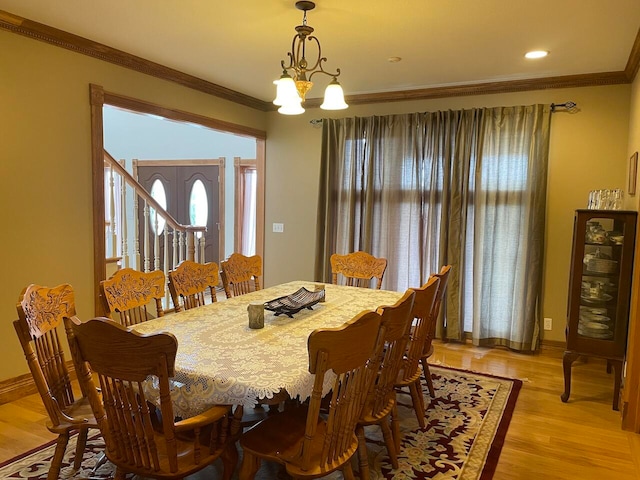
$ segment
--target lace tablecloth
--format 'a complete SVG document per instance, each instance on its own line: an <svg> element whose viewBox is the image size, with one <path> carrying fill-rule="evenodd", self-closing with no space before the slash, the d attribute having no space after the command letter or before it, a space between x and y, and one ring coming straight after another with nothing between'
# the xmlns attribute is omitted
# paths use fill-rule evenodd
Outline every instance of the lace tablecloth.
<svg viewBox="0 0 640 480"><path fill-rule="evenodd" d="M247 306L251 303L261 303L293 293L301 287L314 291L314 282L295 281L197 308L162 317L137 325L133 328L140 333L171 332L178 340L176 368L172 391L175 413L185 418L201 413L213 404L231 404L252 407L262 398L271 398L283 388L291 397L308 398L313 387L313 375L308 372L307 340L310 333L317 328L338 327L364 310L375 310L378 306L394 304L403 295L399 292L330 285L326 284L326 301L300 311L291 318L265 310L264 328L255 330L248 327ZM153 396L153 385L149 385L147 391Z"/></svg>

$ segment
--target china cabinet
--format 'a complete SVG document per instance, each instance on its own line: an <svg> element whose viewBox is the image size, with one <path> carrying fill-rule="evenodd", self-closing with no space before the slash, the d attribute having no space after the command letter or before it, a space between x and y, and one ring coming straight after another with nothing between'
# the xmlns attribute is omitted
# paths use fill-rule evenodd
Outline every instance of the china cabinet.
<svg viewBox="0 0 640 480"><path fill-rule="evenodd" d="M575 216L567 317L566 344L563 360L565 390L561 396L562 402L567 402L570 396L572 363L581 355L607 359L607 371L614 370L614 388L613 409L618 410L622 368L626 347L637 212L630 211L604 210L576 210Z"/></svg>

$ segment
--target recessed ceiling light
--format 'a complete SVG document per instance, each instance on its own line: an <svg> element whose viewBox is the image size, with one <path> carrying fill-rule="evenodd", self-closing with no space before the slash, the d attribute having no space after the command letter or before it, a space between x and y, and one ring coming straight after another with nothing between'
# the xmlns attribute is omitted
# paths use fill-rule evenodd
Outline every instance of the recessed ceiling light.
<svg viewBox="0 0 640 480"><path fill-rule="evenodd" d="M548 51L540 50L536 50L534 51L530 51L525 54L525 58L532 59L537 59L545 57L550 53Z"/></svg>
<svg viewBox="0 0 640 480"><path fill-rule="evenodd" d="M401 57L393 56L394 57L390 57L386 60L391 63L397 63L401 61L402 59Z"/></svg>

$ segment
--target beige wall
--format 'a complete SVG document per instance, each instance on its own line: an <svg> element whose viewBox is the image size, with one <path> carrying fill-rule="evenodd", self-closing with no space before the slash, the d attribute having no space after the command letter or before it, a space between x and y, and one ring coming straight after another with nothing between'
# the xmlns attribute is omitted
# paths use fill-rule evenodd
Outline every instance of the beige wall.
<svg viewBox="0 0 640 480"><path fill-rule="evenodd" d="M632 85L630 106L629 136L627 158L640 151L640 75L638 75ZM636 173L636 194L633 196L625 195L625 208L635 210L640 209L640 167ZM629 176L627 172L626 181L628 182ZM625 183L625 190L626 192L628 183Z"/></svg>
<svg viewBox="0 0 640 480"><path fill-rule="evenodd" d="M564 341L564 332L574 209L586 207L589 190L594 189L624 187L626 176L630 94L630 85L621 85L454 98L350 107L344 112L331 112L333 117L360 116L479 107L575 101L581 109L579 113L554 113L552 120L548 187L546 256L545 262L543 316L553 318L553 330L544 333L547 340ZM318 109L311 109L301 116L289 117L273 113L268 113L267 174L265 282L270 285L294 279L313 279L314 257L319 164L322 130L309 124L309 120L322 117L328 113ZM285 223L284 233L271 233L272 222Z"/></svg>
<svg viewBox="0 0 640 480"><path fill-rule="evenodd" d="M31 282L50 286L70 282L76 290L78 314L85 319L93 314L92 234L89 83L101 84L108 91L248 126L267 130L265 281L267 286L294 279L313 279L321 128L310 125L309 120L328 113L314 108L301 116L287 117L274 113L266 114L116 66L0 30L0 64L7 66L0 77L0 167L1 257L4 273L0 286L0 336L3 340L0 355L0 381L28 371L10 322L16 317L15 303L22 288ZM639 149L640 104L637 82L634 91L635 143L628 141L631 86L617 86L543 91L352 107L333 116L353 116L489 106L576 101L582 111L576 114L554 113L552 127L548 206L547 251L545 263L544 315L554 319L554 328L545 338L563 341L573 209L584 207L590 189L624 186L629 148ZM272 222L285 223L284 234L271 233Z"/></svg>
<svg viewBox="0 0 640 480"><path fill-rule="evenodd" d="M93 315L92 183L91 178L89 83L101 84L107 91L260 129L266 129L266 114L164 81L40 42L0 30L0 63L3 67L0 78L0 177L2 184L0 191L0 251L2 270L0 289L0 380L28 372L12 323L16 316L15 304L22 289L30 283L52 286L62 283L72 283L76 293L78 316L87 318Z"/></svg>

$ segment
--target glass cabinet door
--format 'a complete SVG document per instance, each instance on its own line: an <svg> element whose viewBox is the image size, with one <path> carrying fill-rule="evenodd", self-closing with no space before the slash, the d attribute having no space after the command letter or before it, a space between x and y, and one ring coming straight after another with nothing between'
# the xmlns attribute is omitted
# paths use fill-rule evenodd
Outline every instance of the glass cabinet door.
<svg viewBox="0 0 640 480"><path fill-rule="evenodd" d="M577 331L578 335L592 339L613 340L616 329L616 300L618 296L618 291L621 253L624 240L624 231L617 231L614 219L597 217L586 221L583 262L582 269L579 313Z"/></svg>
<svg viewBox="0 0 640 480"><path fill-rule="evenodd" d="M571 263L566 336L567 344L563 357L565 390L561 397L563 402L567 402L570 394L571 364L581 355L605 358L615 370L614 409L618 408L619 390L622 366L626 348L637 213L629 211L593 210L577 210L574 220L574 233Z"/></svg>

